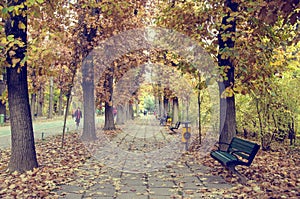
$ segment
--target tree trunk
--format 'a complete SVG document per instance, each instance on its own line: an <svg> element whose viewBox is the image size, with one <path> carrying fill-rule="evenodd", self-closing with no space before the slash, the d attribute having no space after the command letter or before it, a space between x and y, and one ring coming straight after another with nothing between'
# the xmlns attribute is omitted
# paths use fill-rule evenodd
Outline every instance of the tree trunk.
<svg viewBox="0 0 300 199"><path fill-rule="evenodd" d="M162 113L164 112L163 109L163 105L161 95L159 95L158 98L158 105L159 113L159 117L161 117L165 114Z"/></svg>
<svg viewBox="0 0 300 199"><path fill-rule="evenodd" d="M124 107L122 105L118 105L117 108L117 114L116 123L117 125L121 125L125 123L124 116Z"/></svg>
<svg viewBox="0 0 300 199"><path fill-rule="evenodd" d="M61 116L63 115L63 93L62 89L60 89L59 102L58 111L58 115Z"/></svg>
<svg viewBox="0 0 300 199"><path fill-rule="evenodd" d="M190 102L190 98L188 95L186 98L186 121L189 121L189 108Z"/></svg>
<svg viewBox="0 0 300 199"><path fill-rule="evenodd" d="M65 109L64 122L63 127L62 140L61 147L62 149L64 145L64 141L66 140L64 140L66 128L66 123L69 110L69 105L71 101L71 97L70 93L72 92L69 92L67 96L66 111Z"/></svg>
<svg viewBox="0 0 300 199"><path fill-rule="evenodd" d="M43 88L40 88L39 93L39 97L37 105L37 115L38 117L42 117L43 116L43 112L44 96L44 92Z"/></svg>
<svg viewBox="0 0 300 199"><path fill-rule="evenodd" d="M115 130L115 127L113 113L113 106L110 105L109 102L105 102L105 121L104 130Z"/></svg>
<svg viewBox="0 0 300 199"><path fill-rule="evenodd" d="M137 101L135 105L136 113L136 117L140 116L139 115L139 106Z"/></svg>
<svg viewBox="0 0 300 199"><path fill-rule="evenodd" d="M2 103L0 100L0 114L4 114L4 121L5 123L6 113L6 106L5 104L7 103ZM5 90L6 86L3 80L4 79L0 79L0 97Z"/></svg>
<svg viewBox="0 0 300 199"><path fill-rule="evenodd" d="M50 83L49 98L49 103L48 114L48 118L51 118L49 119L53 118L53 77L50 77Z"/></svg>
<svg viewBox="0 0 300 199"><path fill-rule="evenodd" d="M201 144L202 140L202 128L201 113L201 102L202 104L201 95L201 91L199 87L198 92L197 98L198 106L198 132L199 140L199 144ZM199 76L199 84L201 83L201 79L200 79L201 77Z"/></svg>
<svg viewBox="0 0 300 199"><path fill-rule="evenodd" d="M129 110L129 120L134 120L134 116L133 103L132 101L129 101L129 108L128 106Z"/></svg>
<svg viewBox="0 0 300 199"><path fill-rule="evenodd" d="M125 121L131 120L130 119L129 106L128 102L126 102L125 105Z"/></svg>
<svg viewBox="0 0 300 199"><path fill-rule="evenodd" d="M219 31L218 38L219 47L218 62L219 68L223 68L224 66L229 67L227 71L220 71L225 73L225 78L223 75L223 82L219 82L220 104L220 136L219 140L222 142L230 143L231 139L236 135L236 119L235 100L234 95L230 96L222 97L223 94L226 88L233 88L234 82L234 68L231 57L222 56L222 51L227 48L234 48L234 40L230 37L225 36L227 40L224 41L222 38L222 35L234 33L236 30L236 19L228 20L231 12L236 12L238 9L238 4L230 0L226 0L225 5L232 10L228 12L226 16L223 17L221 27ZM221 149L225 149L228 147L225 145L220 145ZM225 29L222 27L226 27Z"/></svg>
<svg viewBox="0 0 300 199"><path fill-rule="evenodd" d="M178 99L179 98L175 97L173 99L173 111L172 109L173 116L172 114L173 119L173 123L177 123L175 122L179 121L179 104Z"/></svg>
<svg viewBox="0 0 300 199"><path fill-rule="evenodd" d="M36 94L34 93L32 94L31 95L31 106L30 104L31 110L31 114L33 119L35 119L36 113L36 109L35 111L36 105Z"/></svg>
<svg viewBox="0 0 300 199"><path fill-rule="evenodd" d="M110 95L109 97L109 101L107 102L105 102L105 121L104 130L115 130L115 127L113 113L113 105L112 101L113 91L113 69L110 69L110 73L106 76L107 81L105 81L104 87L106 88Z"/></svg>
<svg viewBox="0 0 300 199"><path fill-rule="evenodd" d="M181 103L181 109L180 120L184 121L182 120L184 120L184 106L185 108L184 104L184 100L182 98Z"/></svg>
<svg viewBox="0 0 300 199"><path fill-rule="evenodd" d="M168 114L168 113L169 107L168 109L169 105L169 101L167 97L165 96L164 95L163 103L164 111L164 115L167 114Z"/></svg>
<svg viewBox="0 0 300 199"><path fill-rule="evenodd" d="M94 69L93 58L91 57L87 57L83 64L82 69L83 78L82 81L83 99L84 105L83 120L84 123L83 128L83 133L81 138L84 140L95 140L96 138L95 123L95 107L94 86Z"/></svg>
<svg viewBox="0 0 300 199"><path fill-rule="evenodd" d="M27 42L27 16L15 15L10 14L10 18L5 22L5 30L6 36L14 35L14 38L19 38L24 43L24 47L16 46L14 50L16 54L14 55L7 52L6 59L9 66L6 68L7 72L7 76L8 98L10 114L11 128L11 158L8 166L10 171L18 171L23 172L38 167L35 148L31 113L30 108L28 91L27 72L27 62L25 61L23 66L21 66L19 61L13 68L12 60L20 59L21 60L25 57ZM25 0L13 1L15 0L8 0L8 6L14 6L22 4L25 4ZM25 24L25 29L19 29L19 23ZM26 13L28 8L25 5L22 10Z"/></svg>

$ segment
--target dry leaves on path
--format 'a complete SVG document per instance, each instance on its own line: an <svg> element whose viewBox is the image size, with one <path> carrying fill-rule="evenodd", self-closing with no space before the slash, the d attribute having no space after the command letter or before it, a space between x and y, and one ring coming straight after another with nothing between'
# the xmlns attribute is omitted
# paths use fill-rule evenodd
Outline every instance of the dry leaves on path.
<svg viewBox="0 0 300 199"><path fill-rule="evenodd" d="M65 138L65 144L63 149L61 149L61 136L51 137L48 138L44 141L39 141L36 145L36 149L39 166L38 168L22 173L15 172L11 173L6 169L9 159L10 153L9 149L1 151L0 172L0 198L57 198L56 194L54 191L58 186L73 180L78 169L90 156L90 155L80 140L77 134L68 134Z"/></svg>

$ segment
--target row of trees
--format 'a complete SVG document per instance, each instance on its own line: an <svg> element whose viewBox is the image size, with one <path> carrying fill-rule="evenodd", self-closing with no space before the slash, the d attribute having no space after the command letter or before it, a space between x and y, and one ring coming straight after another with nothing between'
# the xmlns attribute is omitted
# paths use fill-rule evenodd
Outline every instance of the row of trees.
<svg viewBox="0 0 300 199"><path fill-rule="evenodd" d="M157 19L159 25L175 29L194 38L213 56L218 64L221 77L218 81L220 82L221 109L220 118L224 118L224 126L221 126L220 133L220 140L228 142L236 134L236 118L235 95L238 93L251 95L251 98L257 101L257 110L259 114L260 122L260 135L262 139L262 148L267 149L269 144L264 138L269 131L265 130L269 123L265 123L265 119L270 117L265 114L272 114L268 107L276 105L271 101L267 102L268 96L274 93L273 81L287 71L291 61L296 58L299 53L298 43L299 39L299 14L296 9L299 9L299 2L295 1L241 1L227 0L218 2L210 1L201 1L197 2L191 1L183 2L171 1L161 1L160 13ZM293 109L288 109L289 112L298 113ZM299 108L299 102L293 105ZM290 51L286 49L289 47L294 50ZM264 120L262 116L264 110L265 113Z"/></svg>
<svg viewBox="0 0 300 199"><path fill-rule="evenodd" d="M270 1L242 1L226 0L217 2L213 1L151 1L138 0L132 1L124 0L116 2L112 0L105 1L93 0L88 2L81 0L75 2L58 0L47 2L40 0L10 0L6 3L0 4L1 14L1 48L3 52L0 57L1 71L6 73L7 78L8 98L12 130L12 154L9 166L11 170L23 171L38 166L35 153L32 125L32 113L39 111L34 109L34 105L45 90L45 81L53 81L59 90L61 102L65 98L65 112L68 113L72 89L79 86L74 83L77 77L82 83L82 89L84 109L84 121L83 140L96 140L95 127L95 106L105 106L105 129L115 129L113 117L113 105L117 106L121 114L124 108L131 114L133 104L138 103L139 87L145 79L146 67L140 67L144 63L159 62L166 66L178 68L182 73L189 73L193 86L198 92L198 105L200 111L201 101L201 92L207 89L206 83L197 67L184 58L169 49L155 49L149 53L149 48L137 29L153 24L154 19L158 26L174 29L192 38L213 57L218 66L218 71L209 78L219 83L220 110L220 140L227 143L236 133L236 94L244 94L251 98L255 104L260 125L261 137L270 130L267 124L272 124L277 128L285 117L269 111L271 106L274 110L279 106L293 116L289 128L294 128L298 109L293 109L299 101L295 100L282 105L274 103L274 96L281 95L285 90L274 92L273 82L283 75L291 75L290 81L296 85L299 60L295 60L299 52L299 27L298 14L299 2L292 0L283 2L278 0ZM159 71L153 87L155 98L159 107L159 114L163 115L168 108L169 99L173 99L175 121L179 96L189 102L189 89L176 93L179 87L171 88L158 81L162 79L170 80L170 72ZM118 41L112 36L134 28L137 36L133 36L116 48ZM262 145L265 150L269 144L262 138ZM32 106L29 106L29 92ZM102 55L97 60L97 52ZM291 65L291 61L295 61L296 65ZM122 40L122 33L117 39ZM140 47L134 49L133 44ZM185 84L178 81L171 81L177 83ZM129 89L122 86L130 85ZM273 114L274 120L270 119Z"/></svg>

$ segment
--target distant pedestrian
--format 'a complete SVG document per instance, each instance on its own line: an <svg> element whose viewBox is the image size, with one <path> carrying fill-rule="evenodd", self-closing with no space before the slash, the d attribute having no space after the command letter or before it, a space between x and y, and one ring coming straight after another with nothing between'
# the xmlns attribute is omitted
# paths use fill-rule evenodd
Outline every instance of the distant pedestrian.
<svg viewBox="0 0 300 199"><path fill-rule="evenodd" d="M80 107L78 107L76 111L75 110L74 114L76 125L76 126L77 131L79 126L80 120L82 117L82 110L81 112Z"/></svg>

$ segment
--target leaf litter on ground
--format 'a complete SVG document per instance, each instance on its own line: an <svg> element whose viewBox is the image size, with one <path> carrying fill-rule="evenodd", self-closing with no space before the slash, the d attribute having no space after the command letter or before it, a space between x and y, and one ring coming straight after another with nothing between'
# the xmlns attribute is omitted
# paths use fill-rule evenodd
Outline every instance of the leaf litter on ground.
<svg viewBox="0 0 300 199"><path fill-rule="evenodd" d="M36 148L39 167L25 173L9 172L7 168L10 156L10 149L0 150L0 198L58 198L67 193L61 192L56 192L64 185L75 185L79 187L78 193L83 192L95 185L96 181L104 186L107 184L115 183L116 188L120 187L119 181L111 175L103 165L97 161L91 161L88 168L83 164L91 159L91 155L80 139L79 135L75 133L66 134L64 149L61 148L61 136L50 137L43 141L36 142ZM221 176L229 183L233 184L232 189L210 189L206 187L199 186L198 190L182 190L180 186L176 187L177 192L169 198L179 198L183 193L187 199L195 193L200 193L205 197L211 197L213 196L227 198L300 198L300 151L298 147L293 148L285 146L272 151L264 151L260 150L250 167L238 167L238 170L249 179L246 186L239 184L237 176L233 175L225 169L208 155L204 155L198 151L196 146L195 150L189 151L188 155L193 156L193 160L195 164L208 166L210 174ZM203 180L206 176L202 173L195 173ZM161 174L161 178L170 178L170 176L165 176ZM114 135L115 131L108 134Z"/></svg>

